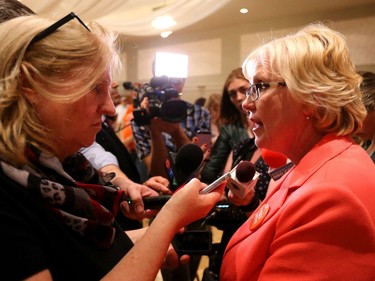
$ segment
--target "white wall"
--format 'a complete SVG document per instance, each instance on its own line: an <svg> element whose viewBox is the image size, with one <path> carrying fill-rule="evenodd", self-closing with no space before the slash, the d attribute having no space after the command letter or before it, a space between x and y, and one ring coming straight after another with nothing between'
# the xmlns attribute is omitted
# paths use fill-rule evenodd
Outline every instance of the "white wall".
<svg viewBox="0 0 375 281"><path fill-rule="evenodd" d="M224 82L229 72L236 67L240 66L249 52L263 42L296 31L308 23L301 21L301 22L287 27L269 28L265 30L253 31L254 28L246 25L229 27L221 30L215 30L193 34L181 34L172 39L162 39L146 40L138 42L124 39L124 53L126 60L125 70L119 79L123 81L127 80L144 83L149 81L152 76L151 66L156 51L164 51L187 54L189 58L188 78L185 85L183 98L191 102L201 96L205 97L214 92L221 93ZM350 19L331 22L327 24L345 35L355 63L358 69L375 71L375 16Z"/></svg>

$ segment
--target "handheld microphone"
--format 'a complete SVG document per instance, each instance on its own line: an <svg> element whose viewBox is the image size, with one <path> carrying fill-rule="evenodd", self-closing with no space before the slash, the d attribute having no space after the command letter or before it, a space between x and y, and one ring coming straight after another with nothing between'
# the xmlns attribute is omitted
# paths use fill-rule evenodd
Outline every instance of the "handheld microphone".
<svg viewBox="0 0 375 281"><path fill-rule="evenodd" d="M132 83L133 82L127 81L123 83L123 86L125 90L132 90L138 92L139 90L139 89L135 87Z"/></svg>
<svg viewBox="0 0 375 281"><path fill-rule="evenodd" d="M173 192L182 185L186 183L192 179L197 173L200 169L203 163L203 152L201 148L194 144L190 143L181 147L177 153L170 152L166 160L165 165L167 173L170 183L170 188Z"/></svg>
<svg viewBox="0 0 375 281"><path fill-rule="evenodd" d="M171 195L162 195L158 196L144 197L141 199L143 200L144 208L145 210L150 209L156 210L161 209L164 205L171 197ZM123 197L123 200L128 202L128 204L132 204L132 200L125 197Z"/></svg>
<svg viewBox="0 0 375 281"><path fill-rule="evenodd" d="M271 177L275 181L282 177L293 165L293 163L291 162L287 163L287 158L284 154L266 149L262 148L262 157L265 162L269 167L269 169L268 173Z"/></svg>
<svg viewBox="0 0 375 281"><path fill-rule="evenodd" d="M232 169L230 173L230 177L227 183L227 187L232 191L232 193L238 197L242 198L244 196L245 192L248 187L253 181L258 179L259 175L256 171L255 169L255 165L249 161L241 161L237 166Z"/></svg>

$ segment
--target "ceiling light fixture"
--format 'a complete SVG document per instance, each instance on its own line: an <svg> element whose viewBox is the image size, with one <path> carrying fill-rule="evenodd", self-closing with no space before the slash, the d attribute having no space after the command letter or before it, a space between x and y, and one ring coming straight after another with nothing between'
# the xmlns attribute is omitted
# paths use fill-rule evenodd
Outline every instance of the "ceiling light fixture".
<svg viewBox="0 0 375 281"><path fill-rule="evenodd" d="M172 31L168 30L170 31L165 31L160 33L160 36L163 38L167 38L171 33L172 35Z"/></svg>
<svg viewBox="0 0 375 281"><path fill-rule="evenodd" d="M240 13L244 14L248 13L248 9L244 8L241 8L240 11Z"/></svg>
<svg viewBox="0 0 375 281"><path fill-rule="evenodd" d="M176 23L172 17L168 15L163 15L165 16L160 16L154 19L151 24L154 28L159 29L165 29L170 27L176 25Z"/></svg>

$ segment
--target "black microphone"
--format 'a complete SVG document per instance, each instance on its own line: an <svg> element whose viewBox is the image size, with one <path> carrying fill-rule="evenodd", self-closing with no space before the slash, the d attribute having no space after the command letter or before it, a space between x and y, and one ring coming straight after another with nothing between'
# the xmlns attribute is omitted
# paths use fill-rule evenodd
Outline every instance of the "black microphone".
<svg viewBox="0 0 375 281"><path fill-rule="evenodd" d="M123 85L124 89L128 90L132 90L138 92L139 90L139 89L135 87L132 83L133 82L127 81L123 83Z"/></svg>
<svg viewBox="0 0 375 281"><path fill-rule="evenodd" d="M171 195L158 195L160 196L156 196L144 197L142 198L145 210L150 209L156 210L161 209L164 205L171 197ZM124 195L123 196L122 201L125 201L129 203L127 204L132 204L132 200L126 197L128 196Z"/></svg>
<svg viewBox="0 0 375 281"><path fill-rule="evenodd" d="M241 161L230 173L230 177L227 183L227 187L232 191L232 193L241 198L244 194L247 188L253 181L257 179L259 175L256 171L255 169L255 165L249 161Z"/></svg>
<svg viewBox="0 0 375 281"><path fill-rule="evenodd" d="M203 163L203 152L201 148L194 144L190 143L186 144L179 149L177 153L170 152L166 160L165 165L170 183L170 190L174 191L186 183L194 177L200 169Z"/></svg>

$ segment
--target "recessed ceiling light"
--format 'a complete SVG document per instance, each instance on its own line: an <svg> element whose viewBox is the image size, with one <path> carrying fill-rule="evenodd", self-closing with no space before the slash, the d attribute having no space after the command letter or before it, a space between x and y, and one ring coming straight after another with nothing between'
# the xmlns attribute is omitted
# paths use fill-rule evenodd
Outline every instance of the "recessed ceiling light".
<svg viewBox="0 0 375 281"><path fill-rule="evenodd" d="M244 14L248 13L248 9L244 8L242 8L241 10L240 8L240 13Z"/></svg>
<svg viewBox="0 0 375 281"><path fill-rule="evenodd" d="M161 32L160 35L162 38L167 38L171 33L172 35L172 31L163 31L165 32Z"/></svg>

